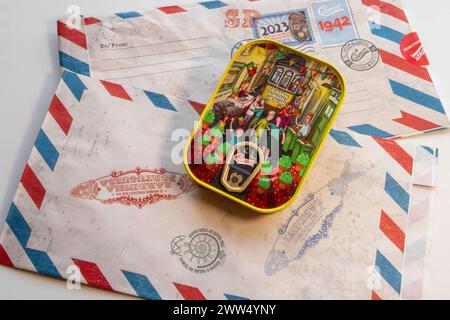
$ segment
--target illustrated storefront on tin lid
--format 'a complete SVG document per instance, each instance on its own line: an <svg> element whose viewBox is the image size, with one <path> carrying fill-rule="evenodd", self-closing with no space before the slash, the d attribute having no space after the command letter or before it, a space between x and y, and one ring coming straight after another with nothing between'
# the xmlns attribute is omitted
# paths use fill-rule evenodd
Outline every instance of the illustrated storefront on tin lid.
<svg viewBox="0 0 450 320"><path fill-rule="evenodd" d="M268 79L263 91L262 96L266 101L268 105L277 108L281 108L288 105L293 101L295 97L301 95L301 86L305 78L304 69L302 73L302 69L305 65L305 60L301 57L287 56L287 57L276 62L271 75Z"/></svg>

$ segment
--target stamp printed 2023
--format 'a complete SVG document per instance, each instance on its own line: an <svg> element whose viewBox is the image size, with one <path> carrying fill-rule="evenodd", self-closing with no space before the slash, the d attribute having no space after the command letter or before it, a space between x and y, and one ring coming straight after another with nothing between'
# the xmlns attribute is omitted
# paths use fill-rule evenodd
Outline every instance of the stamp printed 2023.
<svg viewBox="0 0 450 320"><path fill-rule="evenodd" d="M254 39L270 39L278 41L286 45L293 46L297 46L301 44L310 44L314 42L314 37L307 11L306 9L298 9L298 10L276 13L266 14L254 19L253 24Z"/></svg>
<svg viewBox="0 0 450 320"><path fill-rule="evenodd" d="M328 47L339 46L344 44L351 40L359 38L358 34L351 10L347 0L324 0L326 1L312 2L311 7L317 30L319 39L322 47Z"/></svg>

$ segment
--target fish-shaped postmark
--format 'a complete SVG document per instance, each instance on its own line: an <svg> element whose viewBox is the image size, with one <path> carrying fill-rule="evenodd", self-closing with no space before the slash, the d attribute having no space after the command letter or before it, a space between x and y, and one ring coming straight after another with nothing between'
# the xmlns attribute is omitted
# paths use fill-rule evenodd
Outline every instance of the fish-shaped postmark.
<svg viewBox="0 0 450 320"><path fill-rule="evenodd" d="M266 260L265 267L265 275L270 276L287 267L290 263L303 257L308 250L318 244L321 239L328 237L329 230L337 214L341 212L344 204L344 198L348 190L348 185L365 173L351 171L350 165L350 161L346 160L344 167L339 177L331 179L329 182L314 192L307 195L301 205L293 211L292 215L288 219L279 229L277 237L269 254Z"/></svg>

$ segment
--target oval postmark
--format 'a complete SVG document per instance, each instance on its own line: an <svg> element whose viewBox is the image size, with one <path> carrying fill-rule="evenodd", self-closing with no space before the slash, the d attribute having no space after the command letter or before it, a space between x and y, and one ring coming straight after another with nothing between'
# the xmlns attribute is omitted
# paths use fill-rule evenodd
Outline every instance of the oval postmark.
<svg viewBox="0 0 450 320"><path fill-rule="evenodd" d="M107 175L98 178L94 178L79 184L71 189L70 194L72 197L90 200L96 200L105 205L120 204L127 206L134 206L140 209L147 205L153 204L163 200L175 200L179 198L184 194L197 189L187 174L169 171L164 168L148 169L137 167L136 169L130 170L120 170L114 171Z"/></svg>
<svg viewBox="0 0 450 320"><path fill-rule="evenodd" d="M350 68L356 71L366 71L371 69L377 65L380 56L377 48L374 44L369 41L362 39L355 39L347 42L342 48L341 53L341 57L344 63Z"/></svg>
<svg viewBox="0 0 450 320"><path fill-rule="evenodd" d="M220 234L211 229L205 228L200 228L195 230L188 235L179 235L172 239L171 244L171 254L177 256L181 264L187 269L195 273L206 273L212 271L222 264L226 256L225 251L225 244Z"/></svg>

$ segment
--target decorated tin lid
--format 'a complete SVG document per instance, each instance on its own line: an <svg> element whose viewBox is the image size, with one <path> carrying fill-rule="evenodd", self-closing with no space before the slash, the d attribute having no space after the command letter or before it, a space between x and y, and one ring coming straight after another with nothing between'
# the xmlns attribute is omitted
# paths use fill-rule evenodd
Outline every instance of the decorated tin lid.
<svg viewBox="0 0 450 320"><path fill-rule="evenodd" d="M207 123L211 123L214 122L215 118L215 115L213 111L211 110L209 110L206 114L203 120L203 121Z"/></svg>
<svg viewBox="0 0 450 320"><path fill-rule="evenodd" d="M231 144L229 142L225 141L226 142L221 143L217 149L217 152L222 154L226 154L229 150L231 148Z"/></svg>
<svg viewBox="0 0 450 320"><path fill-rule="evenodd" d="M222 137L224 132L223 129L223 128L217 126L213 127L210 131L211 136L212 136L216 138L220 138Z"/></svg>
<svg viewBox="0 0 450 320"><path fill-rule="evenodd" d="M211 130L213 132L219 133L222 134L224 133L224 126L220 124L218 124L214 126Z"/></svg>
<svg viewBox="0 0 450 320"><path fill-rule="evenodd" d="M220 159L216 153L211 153L205 157L205 163L209 165L217 164L220 160Z"/></svg>
<svg viewBox="0 0 450 320"><path fill-rule="evenodd" d="M184 153L184 160L187 171L197 183L247 207L262 213L272 213L287 207L301 190L327 136L333 124L345 97L345 83L339 71L328 63L275 41L265 39L252 41L244 44L236 51L204 110L193 132ZM206 160L215 164L216 157L222 159L226 153L225 162L212 179L205 179L194 168L198 159L193 156L191 151L194 138L198 132L205 129L205 124L212 127L202 139L203 145L218 143L217 152ZM266 201L255 201L252 190L255 185L259 188L273 188L274 192L268 193ZM272 184L270 178L275 166L280 169L279 183ZM282 188L284 192L283 199L269 199L277 194L277 188ZM301 169L301 179L297 179L298 172L288 172L294 163L297 170ZM286 188L287 184L296 188ZM290 121L294 116L297 121Z"/></svg>
<svg viewBox="0 0 450 320"><path fill-rule="evenodd" d="M283 156L279 161L279 166L282 168L287 170L291 168L292 164L291 160L289 156Z"/></svg>
<svg viewBox="0 0 450 320"><path fill-rule="evenodd" d="M258 186L264 189L269 189L271 185L271 181L270 178L264 177L260 177L262 178L259 178L258 182Z"/></svg>
<svg viewBox="0 0 450 320"><path fill-rule="evenodd" d="M261 171L263 175L269 175L271 174L273 169L270 161L267 161L263 163L261 167Z"/></svg>
<svg viewBox="0 0 450 320"><path fill-rule="evenodd" d="M287 171L288 172L283 172L280 176L280 181L288 185L292 184L293 180L293 176L292 176L291 172Z"/></svg>
<svg viewBox="0 0 450 320"><path fill-rule="evenodd" d="M305 166L309 163L310 159L309 155L303 153L301 154L300 154L297 158L296 162L303 166Z"/></svg>
<svg viewBox="0 0 450 320"><path fill-rule="evenodd" d="M201 137L201 144L204 146L208 146L211 140L211 138L209 134L203 134Z"/></svg>

